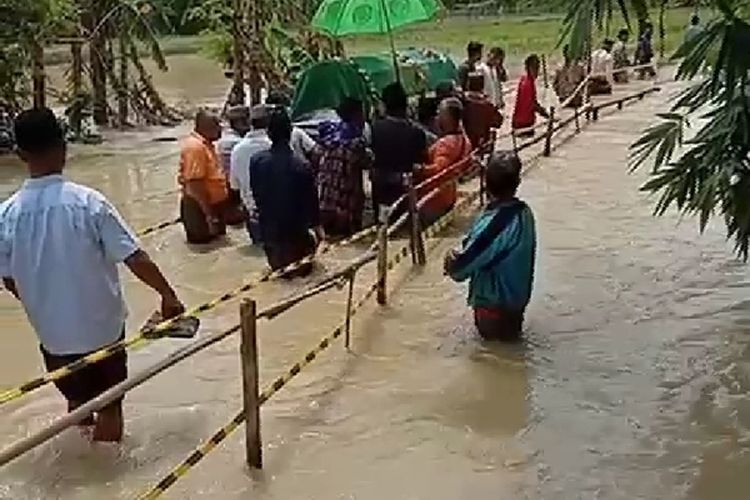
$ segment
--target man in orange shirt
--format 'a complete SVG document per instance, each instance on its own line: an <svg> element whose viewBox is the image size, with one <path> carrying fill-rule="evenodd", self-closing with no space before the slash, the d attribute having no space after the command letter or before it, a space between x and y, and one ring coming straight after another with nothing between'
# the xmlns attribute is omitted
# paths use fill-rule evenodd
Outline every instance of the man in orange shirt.
<svg viewBox="0 0 750 500"><path fill-rule="evenodd" d="M194 131L182 143L178 181L182 188L182 196L180 206L180 213L188 243L199 244L207 243L226 233L224 214L228 197L226 179L219 162L214 143L221 135L221 125L218 116L210 112L202 110L196 114Z"/></svg>
<svg viewBox="0 0 750 500"><path fill-rule="evenodd" d="M444 184L437 195L424 204L420 212L421 219L424 226L429 226L454 207L457 197L457 187L455 178L464 172L469 166L471 150L471 143L464 130L462 124L463 105L458 98L447 98L440 103L437 120L442 137L429 148L429 164L416 172L416 181L420 182L438 175L451 168L457 168L454 172L429 183L417 194L420 198L425 196L448 179L453 178L453 180Z"/></svg>

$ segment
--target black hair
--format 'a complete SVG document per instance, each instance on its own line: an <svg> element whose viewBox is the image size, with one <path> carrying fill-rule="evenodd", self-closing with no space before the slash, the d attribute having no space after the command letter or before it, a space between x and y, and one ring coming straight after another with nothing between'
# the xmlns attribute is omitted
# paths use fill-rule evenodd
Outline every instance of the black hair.
<svg viewBox="0 0 750 500"><path fill-rule="evenodd" d="M468 43L467 48L467 55L470 57L477 55L480 55L483 50L483 44L479 42L475 41L472 41Z"/></svg>
<svg viewBox="0 0 750 500"><path fill-rule="evenodd" d="M697 25L700 23L700 19L698 15L699 14L693 14L691 18L691 24L693 25Z"/></svg>
<svg viewBox="0 0 750 500"><path fill-rule="evenodd" d="M419 122L425 124L430 124L437 114L438 105L438 101L436 98L423 96L418 100L417 113Z"/></svg>
<svg viewBox="0 0 750 500"><path fill-rule="evenodd" d="M628 37L629 35L629 30L625 28L623 28L619 30L618 34L618 38L624 37Z"/></svg>
<svg viewBox="0 0 750 500"><path fill-rule="evenodd" d="M406 113L408 106L408 97L402 85L398 82L394 82L384 88L382 94L382 100L385 106L387 114L393 114L400 115Z"/></svg>
<svg viewBox="0 0 750 500"><path fill-rule="evenodd" d="M499 57L504 58L505 56L505 52L503 48L499 47L492 47L490 50L490 54L495 57Z"/></svg>
<svg viewBox="0 0 750 500"><path fill-rule="evenodd" d="M442 100L446 98L455 96L456 92L455 84L453 80L442 80L436 85L435 92L437 99L437 103Z"/></svg>
<svg viewBox="0 0 750 500"><path fill-rule="evenodd" d="M266 100L266 104L271 105L275 105L279 106L288 107L292 104L288 94L282 90L271 90L268 94Z"/></svg>
<svg viewBox="0 0 750 500"><path fill-rule="evenodd" d="M538 55L534 53L531 53L525 60L525 66L528 70L532 65L536 65L539 66L540 64L540 59Z"/></svg>
<svg viewBox="0 0 750 500"><path fill-rule="evenodd" d="M440 105L445 107L452 119L459 123L461 122L463 114L463 105L459 99L455 97L450 97L441 101Z"/></svg>
<svg viewBox="0 0 750 500"><path fill-rule="evenodd" d="M363 102L358 99L350 97L345 97L339 104L336 111L343 122L348 122L364 114Z"/></svg>
<svg viewBox="0 0 750 500"><path fill-rule="evenodd" d="M603 40L602 45L602 46L606 48L607 47L612 48L614 45L614 41L611 39L607 38Z"/></svg>
<svg viewBox="0 0 750 500"><path fill-rule="evenodd" d="M292 128L292 123L288 113L284 108L280 107L271 110L268 122L268 136L273 145L288 144L291 138Z"/></svg>
<svg viewBox="0 0 750 500"><path fill-rule="evenodd" d="M45 153L64 146L65 142L63 129L52 111L47 108L34 108L21 113L15 118L14 125L14 133L16 142L18 149L26 153L37 154Z"/></svg>
<svg viewBox="0 0 750 500"><path fill-rule="evenodd" d="M497 151L490 156L485 173L485 182L487 190L493 196L500 197L514 194L520 184L522 165L521 161L517 154L511 151Z"/></svg>
<svg viewBox="0 0 750 500"><path fill-rule="evenodd" d="M467 80L467 88L466 90L474 92L480 92L484 90L484 76L480 73L470 73Z"/></svg>

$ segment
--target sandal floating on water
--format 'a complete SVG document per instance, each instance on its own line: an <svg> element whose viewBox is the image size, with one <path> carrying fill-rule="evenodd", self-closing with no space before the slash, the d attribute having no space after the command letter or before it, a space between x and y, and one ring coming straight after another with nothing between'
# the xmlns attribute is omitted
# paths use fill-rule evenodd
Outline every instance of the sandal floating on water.
<svg viewBox="0 0 750 500"><path fill-rule="evenodd" d="M177 320L173 326L165 330L154 332L153 330L157 325L163 321L160 311L155 311L141 329L145 338L152 339L163 337L176 338L191 338L196 335L200 325L200 319L194 316L190 316Z"/></svg>

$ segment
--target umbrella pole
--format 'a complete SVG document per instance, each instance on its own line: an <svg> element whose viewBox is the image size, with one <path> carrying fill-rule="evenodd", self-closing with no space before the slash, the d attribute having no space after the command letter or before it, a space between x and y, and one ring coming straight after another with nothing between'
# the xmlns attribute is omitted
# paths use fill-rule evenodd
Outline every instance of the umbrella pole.
<svg viewBox="0 0 750 500"><path fill-rule="evenodd" d="M386 30L388 34L392 56L396 81L399 82L401 81L397 55L390 19L385 0L380 0L381 6L383 13L385 21L386 26Z"/></svg>

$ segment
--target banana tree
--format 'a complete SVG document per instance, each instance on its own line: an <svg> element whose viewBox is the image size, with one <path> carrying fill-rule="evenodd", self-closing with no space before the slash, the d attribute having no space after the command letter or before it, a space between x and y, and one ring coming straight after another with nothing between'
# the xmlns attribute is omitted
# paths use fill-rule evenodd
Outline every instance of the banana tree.
<svg viewBox="0 0 750 500"><path fill-rule="evenodd" d="M643 191L658 194L654 214L661 215L673 207L683 213L697 216L699 228L702 232L713 215L723 216L728 238L733 239L737 254L746 260L750 246L750 97L750 4L747 0L710 0L715 16L698 36L682 44L671 57L679 62L676 79L690 82L668 111L657 115L658 123L648 128L631 147L631 168L636 169L650 164L650 178L642 187ZM564 31L566 39L577 43L589 35L599 13L614 9L614 0L577 0L571 4ZM624 0L617 3L617 8L627 15L642 7L641 3L629 4Z"/></svg>

